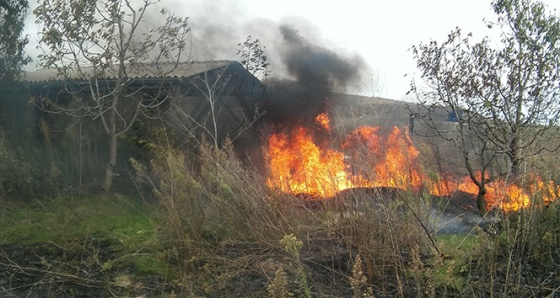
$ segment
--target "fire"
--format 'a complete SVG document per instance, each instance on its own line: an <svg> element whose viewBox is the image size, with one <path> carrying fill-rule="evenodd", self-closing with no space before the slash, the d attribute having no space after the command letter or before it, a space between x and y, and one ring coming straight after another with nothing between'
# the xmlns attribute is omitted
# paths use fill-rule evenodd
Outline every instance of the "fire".
<svg viewBox="0 0 560 298"><path fill-rule="evenodd" d="M426 190L436 196L448 195L456 191L460 191L476 195L479 189L468 176L456 181L436 175L428 176L420 165L418 152L406 130L394 127L387 133L383 133L380 127L363 126L352 131L341 142L341 149L329 148L329 144L317 142L313 139L313 131L300 126L290 132L282 132L271 135L268 140L267 153L269 176L267 182L269 187L278 189L283 192L297 194L305 194L318 199L334 196L343 189L362 187L389 187L417 191ZM523 183L509 183L503 179L486 183L486 194L487 208L498 207L507 212L519 210L531 206L531 198L542 197L543 203L547 204L556 199L560 191L560 186L555 185L552 181L544 182L538 177L532 177ZM330 120L326 114L320 114L315 119L321 128L330 133Z"/></svg>
<svg viewBox="0 0 560 298"><path fill-rule="evenodd" d="M270 176L267 183L271 187L276 187L285 192L296 193L303 193L321 197L331 196L335 194L339 191L350 187L346 172L346 167L343 153L333 150L319 148L313 141L311 136L307 130L301 127L294 130L290 135L282 133L272 135L269 139L268 148Z"/></svg>
<svg viewBox="0 0 560 298"><path fill-rule="evenodd" d="M352 158L354 167L358 173L358 183L357 187L392 187L404 189L411 187L414 189L420 189L422 182L417 166L415 166L419 153L414 146L411 146L412 143L408 135L395 127L393 129L386 139L381 136L379 127L370 127L364 126L356 129L349 134L346 138L342 148L347 150L350 154Z"/></svg>
<svg viewBox="0 0 560 298"><path fill-rule="evenodd" d="M315 120L321 126L328 132L330 132L330 119L329 119L327 114L326 113L322 113L318 115Z"/></svg>

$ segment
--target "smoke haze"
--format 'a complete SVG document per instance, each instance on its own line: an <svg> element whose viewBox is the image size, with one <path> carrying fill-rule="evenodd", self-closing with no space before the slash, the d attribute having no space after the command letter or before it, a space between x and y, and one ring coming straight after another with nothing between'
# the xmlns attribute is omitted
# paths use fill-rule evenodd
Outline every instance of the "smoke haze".
<svg viewBox="0 0 560 298"><path fill-rule="evenodd" d="M276 21L259 18L250 18L242 6L236 2L228 1L203 1L189 4L168 2L174 7L183 7L172 11L178 14L189 15L191 28L192 60L240 60L236 54L239 49L238 44L250 36L254 39L259 39L268 59L270 76L266 86L267 93L266 104L267 114L263 120L274 123L281 123L283 127L299 124L310 124L318 113L325 111L325 99L329 92L343 92L354 88L365 81L363 76L370 71L364 59L358 55L344 52L328 41L322 38L320 30L302 18L292 17Z"/></svg>
<svg viewBox="0 0 560 298"><path fill-rule="evenodd" d="M238 44L242 42L250 35L253 40L258 39L265 48L265 54L268 58L270 76L266 86L268 98L267 103L268 113L266 120L274 122L281 122L285 125L299 121L308 122L325 109L324 100L329 92L343 92L353 88L365 81L362 74L367 74L369 70L361 56L338 50L336 45L322 38L320 30L302 18L292 17L277 21L266 19L250 17L244 7L236 1L162 1L146 12L145 23L146 28L152 28L164 24L160 12L161 8L166 8L178 16L188 16L191 29L191 60L239 60L237 53L239 49ZM36 37L31 32L30 55L35 56ZM28 28L36 27L33 15L27 21ZM30 2L30 12L36 7L38 3Z"/></svg>

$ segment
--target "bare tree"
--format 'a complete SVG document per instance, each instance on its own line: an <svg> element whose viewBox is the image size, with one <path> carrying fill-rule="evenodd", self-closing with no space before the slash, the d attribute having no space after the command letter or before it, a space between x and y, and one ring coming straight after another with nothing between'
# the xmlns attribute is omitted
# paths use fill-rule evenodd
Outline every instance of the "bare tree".
<svg viewBox="0 0 560 298"><path fill-rule="evenodd" d="M55 99L43 97L42 106L52 112L59 112L78 118L89 117L100 121L109 138L109 160L107 164L102 189L106 192L111 190L117 159L118 138L129 130L139 117L156 108L165 100L169 93L166 77L177 70L189 58L186 53L189 34L188 19L175 16L166 9L160 9L158 18L163 20L162 25L154 28L149 27L147 15L157 8L158 0L119 1L111 0L45 0L34 11L40 26L40 48L42 52L39 58L42 67L55 70L57 79L63 81L63 93L71 96L70 102L61 100L66 96L60 96Z"/></svg>
<svg viewBox="0 0 560 298"><path fill-rule="evenodd" d="M180 94L175 94L176 100L173 100L173 106L170 110L170 117L174 126L194 139L198 139L202 136L216 148L220 147L225 139L234 141L254 125L262 114L259 111L256 88L262 92L262 86L254 87L260 82L239 63L234 61L209 61L196 63L202 67L202 71L192 76L182 86ZM182 97L189 100L181 100Z"/></svg>
<svg viewBox="0 0 560 298"><path fill-rule="evenodd" d="M422 112L419 120L429 127L437 136L452 142L460 149L466 167L472 180L479 187L478 206L485 213L485 185L497 175L510 174L515 177L520 173L521 165L527 158L545 151L556 151L558 146L551 146L547 139L557 128L560 118L559 98L560 92L560 19L555 15L547 13L542 3L528 0L496 0L491 3L498 22L487 22L488 27L500 30L501 34L500 44L496 44L487 37L476 43L471 42L471 34L464 35L458 27L450 33L447 40L440 44L436 41L414 46L412 50L422 77L422 84L412 83L412 91L418 95ZM447 126L433 116L444 110L456 124ZM495 168L500 164L506 164L501 168Z"/></svg>
<svg viewBox="0 0 560 298"><path fill-rule="evenodd" d="M175 126L195 139L202 135L214 145L215 149L219 147L226 138L233 142L247 131L252 129L254 125L263 114L263 107L262 100L264 96L266 80L268 76L267 68L269 64L265 52L265 48L258 39L253 40L250 35L244 42L238 44L239 48L237 55L241 58L241 62L229 61L218 61L196 62L202 66L202 71L191 77L183 86L182 94L177 94L178 97L189 97L191 104L186 106L179 101L174 101L175 105L171 112L171 117Z"/></svg>

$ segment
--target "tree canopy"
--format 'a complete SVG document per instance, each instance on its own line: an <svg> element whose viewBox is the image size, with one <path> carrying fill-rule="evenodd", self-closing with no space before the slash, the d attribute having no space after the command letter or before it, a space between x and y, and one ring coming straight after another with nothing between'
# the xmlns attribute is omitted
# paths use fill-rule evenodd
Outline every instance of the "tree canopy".
<svg viewBox="0 0 560 298"><path fill-rule="evenodd" d="M0 82L10 82L15 80L20 74L21 68L31 60L24 54L24 48L28 41L27 37L23 35L24 20L27 14L28 4L28 0L6 0L0 2Z"/></svg>
<svg viewBox="0 0 560 298"><path fill-rule="evenodd" d="M453 142L461 149L466 166L473 181L479 188L482 197L485 192L485 182L491 179L488 171L501 164L501 168L494 173L498 175L519 174L524 160L545 150L556 151L558 146L547 141L560 123L560 20L556 14L548 12L543 3L527 0L494 0L491 5L497 17L495 21L486 21L488 28L499 32L500 40L496 41L486 37L474 43L472 34L464 34L459 27L452 31L442 44L434 40L414 46L412 50L421 76L421 83L412 83L412 91L416 93L424 110L421 120L436 132L438 136ZM437 109L443 109L456 115L456 129L450 134L450 127L437 124L431 113Z"/></svg>
<svg viewBox="0 0 560 298"><path fill-rule="evenodd" d="M64 92L73 96L72 106L48 98L40 100L46 110L53 112L62 112L79 119L85 117L100 121L104 130L109 138L109 159L102 188L106 192L111 189L117 157L117 149L118 137L126 133L140 116L146 115L146 111L157 108L167 96L163 80L149 88L143 84L135 84L135 79L139 77L162 78L189 59L186 49L190 30L187 18L177 17L168 10L157 8L158 0L125 1L105 0L45 0L34 11L40 26L40 45L42 53L39 57L42 68L55 69L57 78L65 83ZM161 20L161 25L155 26L148 21L152 19Z"/></svg>

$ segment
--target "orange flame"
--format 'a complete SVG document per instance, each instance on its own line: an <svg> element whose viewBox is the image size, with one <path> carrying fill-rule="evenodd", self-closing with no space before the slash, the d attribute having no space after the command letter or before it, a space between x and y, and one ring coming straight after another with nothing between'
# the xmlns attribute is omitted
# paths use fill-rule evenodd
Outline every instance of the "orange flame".
<svg viewBox="0 0 560 298"><path fill-rule="evenodd" d="M327 114L325 113L320 113L315 119L316 122L328 132L330 132L330 120Z"/></svg>
<svg viewBox="0 0 560 298"><path fill-rule="evenodd" d="M322 197L334 195L339 191L349 187L344 160L344 155L340 152L328 149L324 150L319 148L313 141L308 131L301 127L294 130L290 136L284 133L271 135L268 144L269 152L268 150L270 176L267 183L271 187L276 187L285 192L296 193L304 193Z"/></svg>
<svg viewBox="0 0 560 298"><path fill-rule="evenodd" d="M437 175L428 177L421 168L418 158L419 154L406 130L394 127L385 138L381 133L381 128L364 126L354 130L345 137L340 150L318 145L314 142L311 131L301 126L290 133L282 133L272 134L268 140L267 153L269 176L267 182L269 187L278 189L283 192L297 194L306 194L316 198L330 197L344 189L360 187L390 187L408 190L420 191L425 188L433 195L439 196L448 195L456 191L460 191L476 195L479 189L468 176L456 182ZM531 177L524 187L502 180L498 180L486 184L486 194L487 208L498 207L507 212L519 210L531 206L531 198L538 196L542 197L543 203L548 204L557 198L560 191L560 186L555 185L552 181L544 182L538 177ZM316 121L325 130L330 131L330 120L326 113L317 116Z"/></svg>
<svg viewBox="0 0 560 298"><path fill-rule="evenodd" d="M421 176L415 164L419 153L412 144L410 137L399 129L395 127L385 140L379 133L379 127L368 127L364 126L356 129L347 136L342 147L350 153L358 172L359 182L357 187L392 187L404 189L411 187L418 190L421 186L422 182Z"/></svg>

